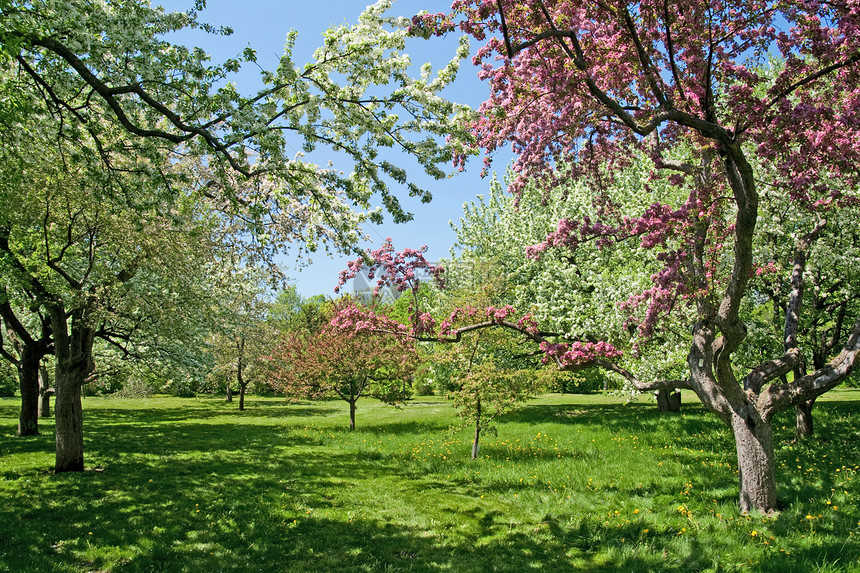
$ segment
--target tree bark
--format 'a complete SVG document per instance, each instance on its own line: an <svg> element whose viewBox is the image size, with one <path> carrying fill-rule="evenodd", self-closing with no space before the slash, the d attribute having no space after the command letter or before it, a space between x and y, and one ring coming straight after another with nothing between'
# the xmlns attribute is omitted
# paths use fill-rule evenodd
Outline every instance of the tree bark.
<svg viewBox="0 0 860 573"><path fill-rule="evenodd" d="M85 311L78 311L71 316L71 322L67 317L62 302L54 302L50 307L55 343L56 370L55 379L56 398L55 403L56 433L56 442L55 473L84 470L83 432L83 419L81 397L81 390L87 376L94 369L92 351L95 334L94 330L87 325L84 319Z"/></svg>
<svg viewBox="0 0 860 573"><path fill-rule="evenodd" d="M657 401L658 411L662 413L669 412L679 412L681 404L681 393L676 391L670 394L670 390L666 389L659 389L656 397Z"/></svg>
<svg viewBox="0 0 860 573"><path fill-rule="evenodd" d="M83 421L81 397L81 389L85 376L79 376L75 369L62 370L58 360L56 379L56 398L55 403L56 425L56 438L55 473L59 473L84 470L83 431Z"/></svg>
<svg viewBox="0 0 860 573"><path fill-rule="evenodd" d="M39 363L42 355L29 344L21 346L21 353L17 367L19 379L19 387L21 394L21 408L17 436L31 436L39 434L38 423L39 401Z"/></svg>
<svg viewBox="0 0 860 573"><path fill-rule="evenodd" d="M44 365L40 365L39 372L39 398L38 414L39 418L51 418L51 407L50 398L54 391L51 387L47 369Z"/></svg>
<svg viewBox="0 0 860 573"><path fill-rule="evenodd" d="M481 431L481 402L478 398L476 406L475 433L471 455L472 459L476 459L478 454L479 446L479 442Z"/></svg>
<svg viewBox="0 0 860 573"><path fill-rule="evenodd" d="M353 431L355 430L355 418L356 404L356 400L349 400L350 412L350 430Z"/></svg>
<svg viewBox="0 0 860 573"><path fill-rule="evenodd" d="M765 422L754 408L750 406L732 414L731 424L736 444L738 463L740 496L739 497L739 507L742 513L754 511L767 515L774 513L777 508L773 434L771 425Z"/></svg>
<svg viewBox="0 0 860 573"><path fill-rule="evenodd" d="M237 345L239 351L238 355L236 372L237 378L237 383L239 387L239 410L244 411L244 405L245 389L246 383L243 376L244 362L244 351L245 343L244 339L239 339L242 341Z"/></svg>
<svg viewBox="0 0 860 573"><path fill-rule="evenodd" d="M801 403L795 406L796 420L796 441L801 441L809 438L813 436L814 431L812 411L815 402L815 398Z"/></svg>
<svg viewBox="0 0 860 573"><path fill-rule="evenodd" d="M226 402L231 403L232 403L233 399L233 395L229 380L228 381L226 389Z"/></svg>

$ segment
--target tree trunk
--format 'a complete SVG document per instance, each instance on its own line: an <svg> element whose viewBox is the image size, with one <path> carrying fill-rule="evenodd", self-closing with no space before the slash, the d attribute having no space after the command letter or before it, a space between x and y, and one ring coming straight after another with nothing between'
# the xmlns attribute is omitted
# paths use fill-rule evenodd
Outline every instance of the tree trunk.
<svg viewBox="0 0 860 573"><path fill-rule="evenodd" d="M17 366L19 379L19 386L21 394L21 408L17 436L29 436L38 435L39 373L39 367L41 354L29 345L22 345L20 359Z"/></svg>
<svg viewBox="0 0 860 573"><path fill-rule="evenodd" d="M349 400L350 412L350 430L353 431L355 430L355 418L356 404L356 400Z"/></svg>
<svg viewBox="0 0 860 573"><path fill-rule="evenodd" d="M244 409L245 384L243 376L243 371L244 363L243 359L244 349L244 339L242 339L239 348L239 353L236 372L237 376L237 383L239 387L239 410L243 411Z"/></svg>
<svg viewBox="0 0 860 573"><path fill-rule="evenodd" d="M85 324L85 311L80 311L72 315L70 325L62 302L57 302L50 306L55 344L56 369L55 378L56 399L55 404L56 432L56 444L55 473L84 470L83 440L83 421L81 397L81 388L87 376L94 368L92 352L94 337L94 330Z"/></svg>
<svg viewBox="0 0 860 573"><path fill-rule="evenodd" d="M679 412L681 403L681 394L677 391L671 394L670 395L670 390L664 389L659 389L656 397L657 401L658 411L662 413L669 412Z"/></svg>
<svg viewBox="0 0 860 573"><path fill-rule="evenodd" d="M58 359L56 378L56 398L55 403L56 425L56 442L55 473L75 471L83 471L84 467L83 440L83 422L81 396L81 389L85 376L81 376L76 369L61 370L61 361Z"/></svg>
<svg viewBox="0 0 860 573"><path fill-rule="evenodd" d="M801 441L809 438L813 436L814 430L812 413L812 409L815 402L815 398L802 403L795 405L796 421L796 441Z"/></svg>
<svg viewBox="0 0 860 573"><path fill-rule="evenodd" d="M738 412L732 413L731 424L735 439L738 462L740 495L739 506L742 513L756 511L764 515L772 514L777 508L773 435L771 425L763 421L757 411L751 407L746 407L742 416Z"/></svg>
<svg viewBox="0 0 860 573"><path fill-rule="evenodd" d="M41 365L39 371L39 393L40 397L38 411L38 416L41 418L51 418L50 396L55 392L50 386L50 381L47 369L44 365Z"/></svg>
<svg viewBox="0 0 860 573"><path fill-rule="evenodd" d="M230 385L229 380L226 389L226 402L231 403L232 403L233 399L232 389Z"/></svg>
<svg viewBox="0 0 860 573"><path fill-rule="evenodd" d="M478 398L476 406L475 433L471 455L472 459L476 459L478 455L480 435L481 431L481 402Z"/></svg>

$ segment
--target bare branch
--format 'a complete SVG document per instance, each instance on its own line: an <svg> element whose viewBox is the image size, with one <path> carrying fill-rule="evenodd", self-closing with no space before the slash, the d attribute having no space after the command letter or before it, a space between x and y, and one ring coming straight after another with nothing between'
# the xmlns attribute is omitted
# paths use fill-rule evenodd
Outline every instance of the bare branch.
<svg viewBox="0 0 860 573"><path fill-rule="evenodd" d="M763 385L792 371L798 363L801 356L800 351L796 346L786 350L784 354L778 358L771 360L760 365L751 371L743 380L745 390L749 390L756 394L759 394Z"/></svg>
<svg viewBox="0 0 860 573"><path fill-rule="evenodd" d="M811 400L835 387L850 375L857 363L857 358L860 353L860 318L855 323L848 339L841 352L823 367L790 383L770 386L762 393L759 399L759 408L765 421L770 421L775 413L787 407Z"/></svg>

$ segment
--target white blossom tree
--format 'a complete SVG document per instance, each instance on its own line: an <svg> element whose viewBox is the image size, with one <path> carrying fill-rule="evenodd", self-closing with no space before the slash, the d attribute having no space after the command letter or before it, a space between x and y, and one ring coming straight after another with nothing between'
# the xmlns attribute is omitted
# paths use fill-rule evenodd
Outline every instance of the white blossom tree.
<svg viewBox="0 0 860 573"><path fill-rule="evenodd" d="M158 269L170 250L190 248L195 238L211 241L217 228L227 235L239 227L261 255L274 253L287 235L314 250L318 237L344 249L355 241L356 210L378 221L383 213L371 207L378 200L397 222L408 219L391 186L407 186L409 194L428 200L431 194L409 182L407 170L378 151L394 147L434 177L445 176L439 165L454 157L443 137L459 131L457 115L465 112L439 95L450 81L467 49L463 43L453 61L435 76L425 66L419 78L410 78L404 22L386 17L387 0L368 7L356 25L330 29L311 63L296 67L291 57L292 35L276 70L263 70L264 87L259 93L243 96L229 79L232 73L256 58L251 48L218 66L210 63L207 54L165 41L166 33L187 27L220 33L197 20L202 1L188 13L167 13L146 1L2 0L0 4L0 93L15 95L0 106L3 146L0 168L0 252L7 289L32 291L50 318L56 357L57 472L83 470L81 385L94 368L92 346L103 324L121 307L135 314L130 291L144 277L165 277ZM326 149L347 160L346 170L306 162L291 149ZM183 154L194 165L206 167L193 176L174 165ZM210 220L192 211L203 202L223 215ZM194 233L181 225L193 221Z"/></svg>

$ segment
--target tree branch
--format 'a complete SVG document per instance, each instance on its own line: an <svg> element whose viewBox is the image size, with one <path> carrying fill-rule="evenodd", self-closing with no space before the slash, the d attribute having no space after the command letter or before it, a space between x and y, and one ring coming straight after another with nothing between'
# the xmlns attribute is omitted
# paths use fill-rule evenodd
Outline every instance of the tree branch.
<svg viewBox="0 0 860 573"><path fill-rule="evenodd" d="M759 397L759 408L765 421L770 421L775 413L787 407L811 400L831 389L847 378L855 367L860 349L860 318L855 323L848 339L841 352L823 367L788 384L774 385L769 386Z"/></svg>
<svg viewBox="0 0 860 573"><path fill-rule="evenodd" d="M798 240L796 248L792 273L790 282L791 289L787 306L784 333L784 350L788 351L798 345L797 336L799 317L801 309L804 286L803 274L806 268L808 252L827 224L826 220L820 219L814 228L808 233Z"/></svg>
<svg viewBox="0 0 860 573"><path fill-rule="evenodd" d="M860 50L844 60L833 64L809 75L793 83L784 90L773 97L766 105L767 108L774 106L777 102L787 97L799 88L818 79L819 78L841 68L860 62Z"/></svg>

